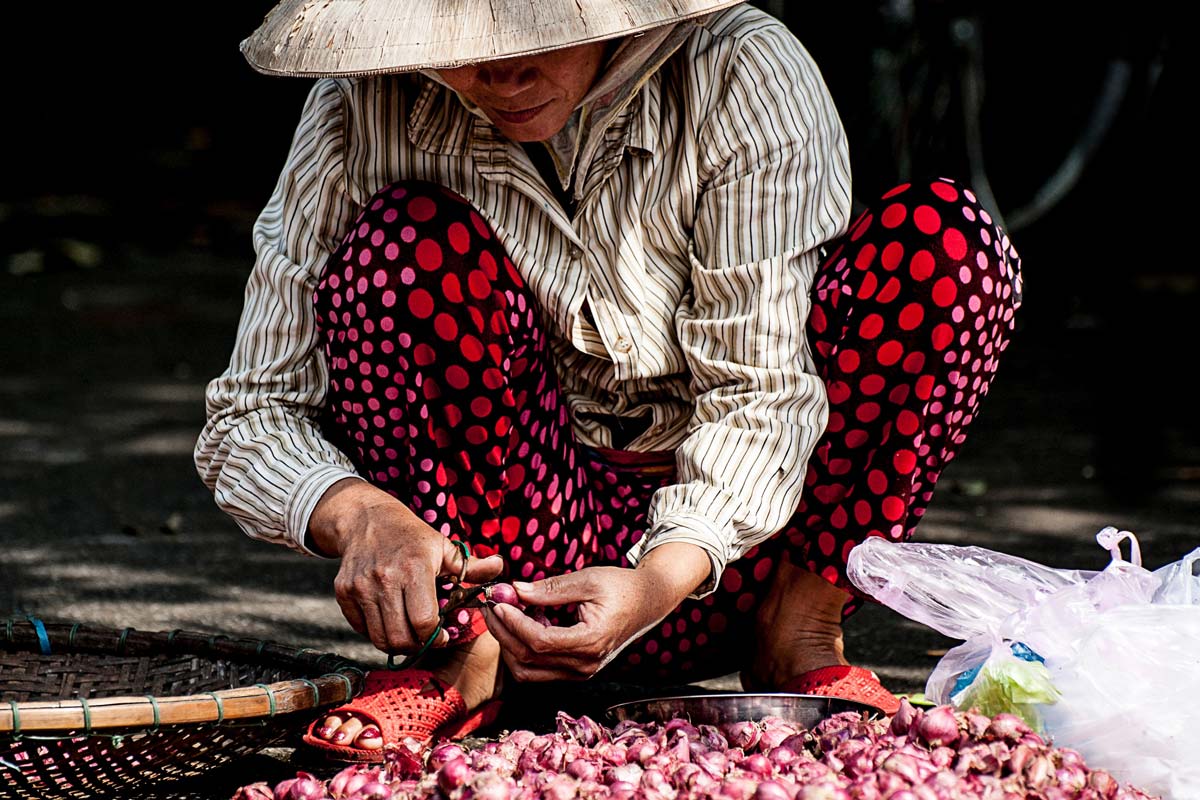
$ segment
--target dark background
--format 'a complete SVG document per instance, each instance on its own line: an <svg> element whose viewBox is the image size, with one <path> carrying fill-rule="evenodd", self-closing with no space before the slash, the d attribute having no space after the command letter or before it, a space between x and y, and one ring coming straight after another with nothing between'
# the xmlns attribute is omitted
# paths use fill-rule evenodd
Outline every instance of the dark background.
<svg viewBox="0 0 1200 800"><path fill-rule="evenodd" d="M1082 136L1095 135L1099 143L1073 189L1043 217L1010 232L1024 260L1027 298L1012 355L1033 380L1070 372L1072 385L1092 395L1077 424L1098 437L1087 464L1072 465L1134 501L1148 501L1158 486L1196 468L1194 423L1182 380L1194 360L1197 270L1184 245L1184 198L1194 159L1184 140L1185 97L1178 24L1165 3L1144 2L1101 13L1093 3L891 1L789 5L782 15L820 64L849 131L858 202L874 197L904 176L945 174L971 180L965 157L960 78L966 51L952 43L965 22L977 30L983 94L980 141L997 204L1003 216L1026 204ZM244 64L236 44L256 26L271 3L259 1L176 8L168 18L97 3L30 10L45 15L38 35L19 42L6 90L8 147L0 196L0 284L10 303L36 302L50 275L77 272L76 293L88 294L88 276L113 276L146 255L192 260L212 258L209 287L222 286L232 307L251 260L248 227L273 186L310 81L259 76ZM220 352L198 360L187 353L187 319L180 318L180 341L160 341L162 369L208 376L221 369ZM1109 126L1089 128L1088 119L1113 65L1128 65L1128 85ZM59 360L49 312L22 333L34 342L49 336L34 371L54 369ZM890 117L907 127L907 145L882 121ZM9 343L3 361L31 354ZM887 63L895 65L895 83L885 82Z"/></svg>

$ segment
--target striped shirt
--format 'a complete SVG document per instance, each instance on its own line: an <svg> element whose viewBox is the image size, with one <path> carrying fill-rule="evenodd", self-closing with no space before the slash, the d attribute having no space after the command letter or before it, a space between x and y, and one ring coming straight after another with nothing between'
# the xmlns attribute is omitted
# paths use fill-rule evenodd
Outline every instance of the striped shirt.
<svg viewBox="0 0 1200 800"><path fill-rule="evenodd" d="M585 173L576 216L568 218L523 148L468 111L450 90L418 74L318 80L310 92L281 179L252 232L257 256L229 369L207 387L207 422L195 450L197 468L219 503L249 535L302 550L310 512L331 484L356 474L350 459L323 438L317 422L325 401L329 373L316 334L312 297L320 272L365 203L377 190L401 178L440 183L468 198L488 219L540 305L579 442L600 448L613 444L605 415L642 421L627 450L674 450L679 481L656 492L649 507L647 533L627 554L634 563L652 547L681 540L707 550L714 569L698 596L713 590L726 564L781 529L800 501L805 465L827 421L827 402L804 333L820 246L846 230L851 204L850 170L843 129L824 82L808 53L782 23L745 4L710 16L642 87L604 133L604 142Z"/></svg>

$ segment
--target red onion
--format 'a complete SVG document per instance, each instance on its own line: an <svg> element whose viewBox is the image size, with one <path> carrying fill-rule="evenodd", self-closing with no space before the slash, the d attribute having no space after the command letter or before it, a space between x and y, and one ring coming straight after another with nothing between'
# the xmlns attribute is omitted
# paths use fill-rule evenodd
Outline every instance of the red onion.
<svg viewBox="0 0 1200 800"><path fill-rule="evenodd" d="M638 763L630 763L628 764L615 767L608 771L606 777L606 781L610 786L615 783L627 783L635 786L639 784L644 770Z"/></svg>
<svg viewBox="0 0 1200 800"><path fill-rule="evenodd" d="M851 800L852 795L844 788L835 782L827 781L803 785L796 796L796 800Z"/></svg>
<svg viewBox="0 0 1200 800"><path fill-rule="evenodd" d="M447 763L454 760L466 760L467 754L465 750L457 744L451 743L444 743L434 747L430 752L427 762L429 769L436 771Z"/></svg>
<svg viewBox="0 0 1200 800"><path fill-rule="evenodd" d="M384 748L384 772L389 780L405 780L419 778L424 772L424 760L422 756L424 748L420 743L410 737L406 737L399 742L386 744Z"/></svg>
<svg viewBox="0 0 1200 800"><path fill-rule="evenodd" d="M644 765L648 763L653 757L657 755L659 748L657 744L651 740L645 739L631 746L628 751L627 754L630 759Z"/></svg>
<svg viewBox="0 0 1200 800"><path fill-rule="evenodd" d="M706 725L700 725L698 728L700 744L709 749L723 752L729 748L729 742L716 726Z"/></svg>
<svg viewBox="0 0 1200 800"><path fill-rule="evenodd" d="M300 779L298 776L297 778L287 779L277 784L274 790L274 800L291 800L291 789Z"/></svg>
<svg viewBox="0 0 1200 800"><path fill-rule="evenodd" d="M563 712L559 712L556 717L557 730L559 735L568 737L582 745L592 747L608 739L607 733L604 728L587 716L574 718Z"/></svg>
<svg viewBox="0 0 1200 800"><path fill-rule="evenodd" d="M985 735L991 723L991 718L972 710L963 715L963 724L967 734L971 739L978 740L982 739Z"/></svg>
<svg viewBox="0 0 1200 800"><path fill-rule="evenodd" d="M669 735L677 731L682 732L690 740L698 740L700 735L699 730L687 720L678 718L667 721L664 727L664 731Z"/></svg>
<svg viewBox="0 0 1200 800"><path fill-rule="evenodd" d="M1054 774L1054 766L1050 758L1044 755L1037 755L1025 766L1024 776L1027 786L1035 791L1043 788Z"/></svg>
<svg viewBox="0 0 1200 800"><path fill-rule="evenodd" d="M890 722L853 713L837 714L805 732L774 718L713 728L675 719L662 724L623 723L612 731L588 718L559 714L557 733L538 736L521 730L469 751L458 744L439 744L426 753L413 739L386 746L384 767L353 766L332 777L327 787L306 772L279 784L273 793L265 783L241 787L234 800L456 800L1018 800L1029 796L1047 800L1150 800L1140 790L1121 786L1109 773L1089 769L1078 751L1048 746L1017 717L1002 714L993 719L944 707L922 712L904 703Z"/></svg>
<svg viewBox="0 0 1200 800"><path fill-rule="evenodd" d="M581 800L608 800L609 796L609 788L594 781L580 781L576 789L577 797Z"/></svg>
<svg viewBox="0 0 1200 800"><path fill-rule="evenodd" d="M715 749L697 756L696 763L712 777L718 779L722 778L726 773L729 767L729 759L724 751Z"/></svg>
<svg viewBox="0 0 1200 800"><path fill-rule="evenodd" d="M1024 744L1018 744L1011 752L1008 763L1008 771L1012 774L1021 775L1027 765L1036 753L1034 749L1028 745Z"/></svg>
<svg viewBox="0 0 1200 800"><path fill-rule="evenodd" d="M791 800L791 795L778 781L766 780L759 784L754 796L754 800Z"/></svg>
<svg viewBox="0 0 1200 800"><path fill-rule="evenodd" d="M789 737L780 743L780 747L785 747L799 754L808 752L808 745L812 740L811 734L806 733L797 733Z"/></svg>
<svg viewBox="0 0 1200 800"><path fill-rule="evenodd" d="M762 778L768 778L774 773L774 767L768 758L759 753L755 753L748 756L741 761L740 766L747 771Z"/></svg>
<svg viewBox="0 0 1200 800"><path fill-rule="evenodd" d="M482 772L475 775L470 781L463 793L463 800L510 800L517 783L508 778L492 772Z"/></svg>
<svg viewBox="0 0 1200 800"><path fill-rule="evenodd" d="M1032 732L1026 723L1019 717L1006 713L1000 713L993 717L987 729L987 734L998 739L1016 742L1024 735Z"/></svg>
<svg viewBox="0 0 1200 800"><path fill-rule="evenodd" d="M925 784L921 784L913 787L912 792L917 800L940 800L938 793L932 786Z"/></svg>
<svg viewBox="0 0 1200 800"><path fill-rule="evenodd" d="M1090 773L1088 777L1088 787L1095 791L1100 797L1108 799L1115 797L1120 785L1110 774L1103 770L1095 770Z"/></svg>
<svg viewBox="0 0 1200 800"><path fill-rule="evenodd" d="M933 770L932 765L926 771L921 768L917 759L910 755L896 751L882 760L881 769L898 775L912 784L921 783L929 772Z"/></svg>
<svg viewBox="0 0 1200 800"><path fill-rule="evenodd" d="M780 770L784 770L792 764L800 759L796 752L788 748L782 746L778 746L769 751L768 758L774 767Z"/></svg>
<svg viewBox="0 0 1200 800"><path fill-rule="evenodd" d="M513 761L508 759L497 753L489 753L479 750L471 752L469 762L472 769L479 773L492 773L506 778L512 775L516 765Z"/></svg>
<svg viewBox="0 0 1200 800"><path fill-rule="evenodd" d="M564 768L568 749L566 742L560 739L555 739L548 746L541 750L538 760L538 764L542 769L559 772Z"/></svg>
<svg viewBox="0 0 1200 800"><path fill-rule="evenodd" d="M610 742L603 742L595 747L595 753L602 761L608 764L618 766L625 764L627 760L627 752L626 748L623 744Z"/></svg>
<svg viewBox="0 0 1200 800"><path fill-rule="evenodd" d="M485 588L485 599L492 604L503 604L516 606L520 605L519 597L515 589L511 584L505 583L496 583L490 585Z"/></svg>
<svg viewBox="0 0 1200 800"><path fill-rule="evenodd" d="M675 791L668 781L663 773L654 769L650 769L643 772L641 779L640 784L643 789L661 794L665 796L672 797L675 793Z"/></svg>
<svg viewBox="0 0 1200 800"><path fill-rule="evenodd" d="M610 800L630 800L635 797L637 789L636 784L623 781L616 781L608 784Z"/></svg>
<svg viewBox="0 0 1200 800"><path fill-rule="evenodd" d="M286 800L325 800L328 796L325 791L324 783L313 775L301 772L297 774L297 778L291 788Z"/></svg>
<svg viewBox="0 0 1200 800"><path fill-rule="evenodd" d="M335 800L342 800L354 794L365 784L372 781L378 781L382 775L382 769L378 767L369 768L363 764L356 764L340 771L329 781L328 790Z"/></svg>
<svg viewBox="0 0 1200 800"><path fill-rule="evenodd" d="M907 698L902 698L900 704L900 708L892 718L890 725L890 730L893 734L900 735L907 733L916 716L916 710Z"/></svg>
<svg viewBox="0 0 1200 800"><path fill-rule="evenodd" d="M463 758L455 758L443 764L438 772L437 784L448 795L465 784L473 776L467 761Z"/></svg>
<svg viewBox="0 0 1200 800"><path fill-rule="evenodd" d="M394 800L395 796L392 787L379 781L369 781L361 786L355 794L348 796L347 800Z"/></svg>
<svg viewBox="0 0 1200 800"><path fill-rule="evenodd" d="M566 767L566 773L582 781L594 781L600 777L601 771L597 765L584 759L576 759L569 762Z"/></svg>
<svg viewBox="0 0 1200 800"><path fill-rule="evenodd" d="M758 743L761 737L761 731L757 724L748 721L729 724L723 727L723 732L732 746L748 751L754 748Z"/></svg>
<svg viewBox="0 0 1200 800"><path fill-rule="evenodd" d="M762 733L759 744L760 751L767 752L776 747L789 738L799 732L796 726L792 725L777 717L767 717L762 720Z"/></svg>
<svg viewBox="0 0 1200 800"><path fill-rule="evenodd" d="M941 706L927 711L916 724L917 733L921 740L933 747L948 744L955 741L959 735L958 721L952 709L947 706Z"/></svg>
<svg viewBox="0 0 1200 800"><path fill-rule="evenodd" d="M718 797L722 800L750 800L756 793L758 784L756 780L743 777L728 777L721 785L717 792Z"/></svg>

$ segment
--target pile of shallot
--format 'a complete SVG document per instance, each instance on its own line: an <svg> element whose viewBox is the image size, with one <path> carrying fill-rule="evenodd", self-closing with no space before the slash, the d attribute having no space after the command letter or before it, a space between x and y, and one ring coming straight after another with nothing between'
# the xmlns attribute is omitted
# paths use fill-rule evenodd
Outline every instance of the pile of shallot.
<svg viewBox="0 0 1200 800"><path fill-rule="evenodd" d="M240 788L233 800L648 800L1073 800L1147 800L1148 794L1120 784L1104 770L1089 769L1077 751L1050 746L1018 717L1002 713L992 718L946 706L920 711L906 701L891 720L872 719L856 713L837 714L808 731L775 718L713 727L676 719L663 724L624 722L609 730L588 718L559 714L556 734L539 735L521 729L470 751L455 743L442 743L426 752L412 740L388 746L384 765L348 767L326 783L304 772L272 789L264 782Z"/></svg>

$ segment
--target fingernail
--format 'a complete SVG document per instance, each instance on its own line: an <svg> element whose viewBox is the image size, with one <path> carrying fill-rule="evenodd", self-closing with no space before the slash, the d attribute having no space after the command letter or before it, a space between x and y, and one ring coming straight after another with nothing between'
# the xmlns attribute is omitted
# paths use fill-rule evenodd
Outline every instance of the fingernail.
<svg viewBox="0 0 1200 800"><path fill-rule="evenodd" d="M333 733L333 729L329 727L321 727L317 732L318 737L324 739L328 739L331 735Z"/></svg>
<svg viewBox="0 0 1200 800"><path fill-rule="evenodd" d="M378 739L382 737L379 731L372 729L367 729L362 731L359 735L359 739Z"/></svg>
<svg viewBox="0 0 1200 800"><path fill-rule="evenodd" d="M519 592L526 591L530 591L533 589L533 585L530 583L517 581L512 584L515 589Z"/></svg>
<svg viewBox="0 0 1200 800"><path fill-rule="evenodd" d="M333 741L340 742L344 741L347 737L344 732L339 731L333 738Z"/></svg>

